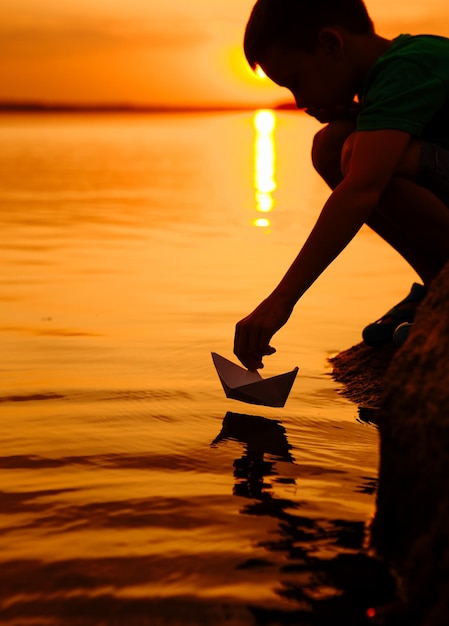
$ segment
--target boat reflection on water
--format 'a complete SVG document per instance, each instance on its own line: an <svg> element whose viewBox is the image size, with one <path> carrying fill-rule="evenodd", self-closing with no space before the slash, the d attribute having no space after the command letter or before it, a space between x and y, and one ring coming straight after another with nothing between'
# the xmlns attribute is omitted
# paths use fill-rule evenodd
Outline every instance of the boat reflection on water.
<svg viewBox="0 0 449 626"><path fill-rule="evenodd" d="M255 546L264 548L273 557L265 559L249 559L239 567L254 568L277 566L278 572L273 577L278 595L292 602L292 610L269 609L256 606L250 607L258 624L294 624L298 626L327 626L332 623L343 623L347 626L360 626L382 622L375 621L385 613L383 607L394 601L395 589L393 580L385 565L368 554L366 547L366 528L364 523L340 519L333 520L298 514L303 505L301 499L278 496L276 492L288 485L297 488L296 479L288 469L296 461L285 429L280 421L252 415L229 412L224 417L221 430L211 445L220 445L230 440L244 444L244 454L233 462L235 483L233 490L234 495L248 500L240 511L242 515L267 516L278 520L277 533L272 539L257 542Z"/></svg>
<svg viewBox="0 0 449 626"><path fill-rule="evenodd" d="M294 462L294 459L290 452L292 447L288 442L285 429L282 425L280 421L258 416L231 412L227 412L223 420L222 429L212 443L212 445L216 445L223 441L231 439L245 444L247 455L264 458L262 457L267 454L277 457L281 460L290 462Z"/></svg>

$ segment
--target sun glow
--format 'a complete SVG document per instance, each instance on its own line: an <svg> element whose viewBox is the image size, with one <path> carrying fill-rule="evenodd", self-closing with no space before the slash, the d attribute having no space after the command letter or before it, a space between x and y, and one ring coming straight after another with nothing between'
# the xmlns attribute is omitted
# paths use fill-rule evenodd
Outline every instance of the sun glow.
<svg viewBox="0 0 449 626"><path fill-rule="evenodd" d="M255 68L254 72L257 77L261 79L266 79L268 78L264 71L263 70L258 64Z"/></svg>
<svg viewBox="0 0 449 626"><path fill-rule="evenodd" d="M242 46L235 46L231 48L225 46L222 51L222 57L220 61L220 74L223 78L223 72L231 78L238 81L240 90L251 88L256 99L265 98L269 98L270 103L279 99L279 87L268 78L260 66L257 65L253 70L245 57ZM261 106L270 106L270 104L265 104L266 99Z"/></svg>

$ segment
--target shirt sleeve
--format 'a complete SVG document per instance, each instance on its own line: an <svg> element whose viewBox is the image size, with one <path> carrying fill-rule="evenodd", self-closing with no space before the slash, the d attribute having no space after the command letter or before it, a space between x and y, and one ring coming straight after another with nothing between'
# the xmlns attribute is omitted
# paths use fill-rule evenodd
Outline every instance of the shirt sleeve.
<svg viewBox="0 0 449 626"><path fill-rule="evenodd" d="M379 69L367 91L357 123L357 130L377 130L388 129L403 130L415 136L419 136L444 103L446 95L446 89L444 81L424 67L413 61L402 59L396 59Z"/></svg>

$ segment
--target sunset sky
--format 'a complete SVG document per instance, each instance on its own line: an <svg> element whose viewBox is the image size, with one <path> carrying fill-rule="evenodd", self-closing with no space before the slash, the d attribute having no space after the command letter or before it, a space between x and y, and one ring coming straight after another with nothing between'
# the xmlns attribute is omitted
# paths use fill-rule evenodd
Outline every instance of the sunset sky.
<svg viewBox="0 0 449 626"><path fill-rule="evenodd" d="M242 34L254 0L3 0L0 5L0 100L37 100L51 102L125 102L154 105L268 103L284 100L287 94L263 81L253 77L244 60L241 49ZM380 33L390 37L403 32L433 32L449 36L449 3L445 0L395 0L368 0L367 5Z"/></svg>

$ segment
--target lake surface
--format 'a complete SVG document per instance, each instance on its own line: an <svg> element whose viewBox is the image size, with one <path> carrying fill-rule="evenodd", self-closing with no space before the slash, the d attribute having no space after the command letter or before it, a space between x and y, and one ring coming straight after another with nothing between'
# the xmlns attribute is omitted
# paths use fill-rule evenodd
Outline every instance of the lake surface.
<svg viewBox="0 0 449 626"><path fill-rule="evenodd" d="M374 565L365 551L368 522L374 513L378 457L377 428L360 420L358 408L342 397L330 374L328 357L359 342L361 329L407 293L415 275L373 234L365 228L299 303L287 326L272 340L278 353L266 360L264 377L301 368L284 409L251 406L226 398L212 364L211 350L231 359L234 325L271 291L302 245L328 193L311 166L308 152L318 123L299 113L247 112L187 115L3 115L0 119L0 333L1 343L0 418L2 484L0 494L0 623L11 625L192 625L359 624L371 600L365 577Z"/></svg>

